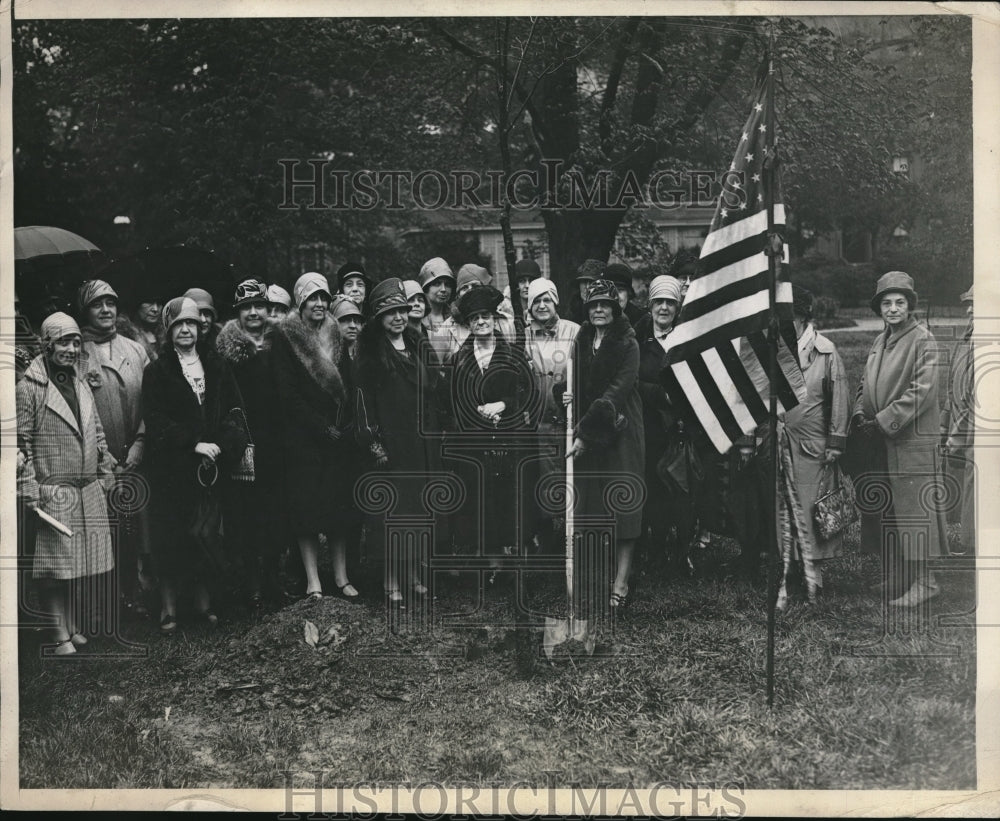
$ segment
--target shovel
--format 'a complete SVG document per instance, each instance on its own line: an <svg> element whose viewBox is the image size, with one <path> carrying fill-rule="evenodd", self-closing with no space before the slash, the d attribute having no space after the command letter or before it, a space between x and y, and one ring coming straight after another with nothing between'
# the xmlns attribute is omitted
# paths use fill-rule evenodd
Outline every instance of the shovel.
<svg viewBox="0 0 1000 821"><path fill-rule="evenodd" d="M593 655L595 640L589 633L587 620L575 618L574 599L574 499L573 486L574 457L570 456L566 461L566 505L565 568L567 607L567 619L546 618L542 646L547 658L551 661L554 648L572 639L582 643L588 655ZM572 402L566 406L566 453L572 449L574 430ZM570 358L567 362L567 391L573 393L573 362Z"/></svg>

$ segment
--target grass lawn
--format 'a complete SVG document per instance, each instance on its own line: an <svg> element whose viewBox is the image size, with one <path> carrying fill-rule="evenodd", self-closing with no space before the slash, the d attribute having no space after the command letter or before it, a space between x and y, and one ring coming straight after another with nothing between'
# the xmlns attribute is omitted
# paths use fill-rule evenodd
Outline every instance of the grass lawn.
<svg viewBox="0 0 1000 821"><path fill-rule="evenodd" d="M892 613L869 588L880 575L876 559L859 554L856 527L825 574L824 596L816 606L804 605L801 591L778 621L775 708L765 706L766 615L763 583L727 580L721 568L736 553L733 541L717 538L701 557L695 578L641 577L626 617L593 625L599 643L593 658L559 653L554 665L536 654L540 632L508 630L516 618L509 589L491 592L479 606L469 591L453 584L442 590L434 613L465 613L447 624L411 614L390 628L379 600L353 605L334 598L298 603L259 618L234 610L216 631L182 623L178 636L163 640L151 622L127 621L123 634L149 652L137 658L109 639L93 641L74 658L41 660L37 631L20 631L20 779L22 788L283 788L287 769L309 785L307 771L326 770L328 781L547 782L642 787L664 780L740 782L748 789L970 789L975 787L975 590L971 568L948 564L940 575L943 593L918 613ZM872 335L846 332L834 338L855 381ZM338 624L340 647L313 649L302 638L306 619L323 631ZM559 575L532 586L532 602L558 607Z"/></svg>

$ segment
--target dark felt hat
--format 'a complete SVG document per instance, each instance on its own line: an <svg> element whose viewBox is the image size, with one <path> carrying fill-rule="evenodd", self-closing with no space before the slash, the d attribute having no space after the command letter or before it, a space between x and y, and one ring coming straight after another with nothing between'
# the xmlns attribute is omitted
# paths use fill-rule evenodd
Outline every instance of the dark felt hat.
<svg viewBox="0 0 1000 821"><path fill-rule="evenodd" d="M468 317L474 314L485 311L495 314L503 298L502 293L491 286L486 285L474 288L468 291L459 298L457 305L457 319L464 324L468 322Z"/></svg>
<svg viewBox="0 0 1000 821"><path fill-rule="evenodd" d="M337 273L338 290L342 290L346 279L351 276L360 276L364 281L367 289L372 289L372 281L368 276L362 264L358 262L349 262L344 263L338 270Z"/></svg>
<svg viewBox="0 0 1000 821"><path fill-rule="evenodd" d="M882 275L876 285L876 291L870 303L873 312L877 315L881 315L880 301L887 293L902 293L907 299L910 311L916 309L917 299L917 294L914 288L913 278L907 273L900 271L892 271Z"/></svg>
<svg viewBox="0 0 1000 821"><path fill-rule="evenodd" d="M613 263L607 266L604 275L605 278L612 281L619 288L624 288L628 290L631 296L634 296L632 281L632 269L627 265L620 263Z"/></svg>
<svg viewBox="0 0 1000 821"><path fill-rule="evenodd" d="M612 280L605 278L597 278L589 285L584 303L585 307L597 302L604 301L612 302L613 308L613 312L615 316L619 316L622 310L619 302L618 291L618 286Z"/></svg>
<svg viewBox="0 0 1000 821"><path fill-rule="evenodd" d="M520 259L515 266L515 281L519 281L524 278L528 278L532 280L540 278L542 274L540 267L533 259Z"/></svg>
<svg viewBox="0 0 1000 821"><path fill-rule="evenodd" d="M369 300L372 318L395 308L403 308L408 312L410 308L402 281L398 278L392 277L381 281L373 287Z"/></svg>

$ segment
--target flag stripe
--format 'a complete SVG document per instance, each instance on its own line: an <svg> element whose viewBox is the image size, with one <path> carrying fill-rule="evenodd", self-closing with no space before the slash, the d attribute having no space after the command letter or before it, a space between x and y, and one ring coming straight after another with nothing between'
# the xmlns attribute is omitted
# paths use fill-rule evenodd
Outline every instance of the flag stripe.
<svg viewBox="0 0 1000 821"><path fill-rule="evenodd" d="M722 362L754 421L758 424L765 420L769 411L761 398L752 380L747 372L733 343L720 344L716 349Z"/></svg>
<svg viewBox="0 0 1000 821"><path fill-rule="evenodd" d="M729 440L734 440L743 435L743 430L730 407L729 403L710 373L709 369L702 357L693 357L687 361L693 378L697 381L708 404Z"/></svg>
<svg viewBox="0 0 1000 821"><path fill-rule="evenodd" d="M757 423L749 411L745 400L736 384L731 378L725 365L721 360L720 349L730 346L723 345L706 351L702 354L702 359L705 363L714 381L718 385L741 432L748 427L755 427ZM756 397L756 391L752 389L752 395Z"/></svg>
<svg viewBox="0 0 1000 821"><path fill-rule="evenodd" d="M767 229L767 210L762 210L744 219L724 226L709 234L706 238L701 253L702 257L712 254L720 249L754 235L765 233ZM785 213L783 204L777 202L774 207L774 221L776 225L785 225Z"/></svg>
<svg viewBox="0 0 1000 821"><path fill-rule="evenodd" d="M684 321L691 321L729 304L734 304L743 298L753 296L762 292L767 295L768 284L770 275L766 267L766 257L760 254L765 263L765 268L754 273L745 278L737 280L728 285L718 288L711 293L692 303L684 305ZM756 260L755 256L746 262Z"/></svg>
<svg viewBox="0 0 1000 821"><path fill-rule="evenodd" d="M785 409L793 407L797 404L797 399L783 371L778 367L774 376L777 397ZM748 340L762 367L767 371L769 355L768 342L763 332L748 334Z"/></svg>
<svg viewBox="0 0 1000 821"><path fill-rule="evenodd" d="M725 434L719 421L711 409L697 382L693 377L687 360L666 367L672 372L704 430L720 453L724 453L732 444L732 440Z"/></svg>

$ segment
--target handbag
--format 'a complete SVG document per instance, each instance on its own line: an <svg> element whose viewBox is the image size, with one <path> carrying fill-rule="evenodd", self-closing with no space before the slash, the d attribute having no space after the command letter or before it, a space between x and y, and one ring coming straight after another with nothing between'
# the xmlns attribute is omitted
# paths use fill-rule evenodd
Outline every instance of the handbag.
<svg viewBox="0 0 1000 821"><path fill-rule="evenodd" d="M224 573L229 571L229 562L222 548L221 530L222 520L221 504L214 487L218 478L218 466L213 462L204 459L197 468L196 476L201 489L192 521L188 529L189 535L197 546L208 565L216 572Z"/></svg>
<svg viewBox="0 0 1000 821"><path fill-rule="evenodd" d="M247 436L247 444L239 462L232 470L230 478L235 481L248 483L255 481L255 449L243 409L238 407L232 409L229 413L237 415Z"/></svg>
<svg viewBox="0 0 1000 821"><path fill-rule="evenodd" d="M859 513L855 503L854 487L849 477L835 464L826 464L821 474L818 497L814 505L813 516L819 534L824 541L841 532L851 524L859 519ZM832 479L835 487L824 492L824 488L828 485L828 479Z"/></svg>

